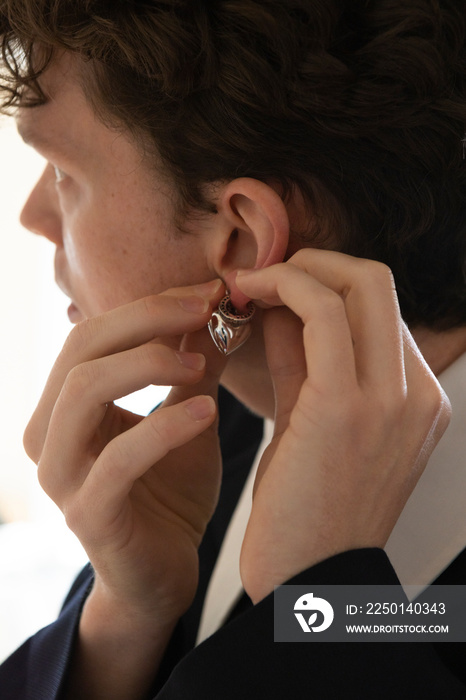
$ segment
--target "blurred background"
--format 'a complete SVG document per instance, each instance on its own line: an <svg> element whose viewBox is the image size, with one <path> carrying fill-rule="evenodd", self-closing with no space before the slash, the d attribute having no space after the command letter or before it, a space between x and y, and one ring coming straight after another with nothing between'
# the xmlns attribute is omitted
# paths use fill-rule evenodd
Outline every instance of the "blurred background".
<svg viewBox="0 0 466 700"><path fill-rule="evenodd" d="M68 531L60 511L41 490L37 482L35 465L26 456L22 444L22 433L39 398L50 370L71 328L66 312L69 302L55 286L53 268L54 245L22 229L18 221L21 208L44 165L42 159L22 143L16 132L13 120L0 118L0 305L1 309L0 366L0 663L29 636L55 618L72 580L86 560L86 556L73 534ZM127 408L141 414L147 414L166 394L166 388L151 387L117 402Z"/></svg>

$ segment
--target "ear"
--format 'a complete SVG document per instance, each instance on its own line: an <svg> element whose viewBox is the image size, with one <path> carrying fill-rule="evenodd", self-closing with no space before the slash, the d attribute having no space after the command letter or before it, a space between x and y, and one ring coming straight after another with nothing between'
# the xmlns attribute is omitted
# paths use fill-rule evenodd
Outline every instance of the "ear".
<svg viewBox="0 0 466 700"><path fill-rule="evenodd" d="M285 205L277 191L263 182L250 178L239 178L230 182L222 188L217 200L216 234L213 243L212 264L218 274L224 281L230 292L233 305L239 310L243 310L249 300L236 286L236 274L239 268L250 268L259 269L280 262L284 259L289 239L289 220Z"/></svg>

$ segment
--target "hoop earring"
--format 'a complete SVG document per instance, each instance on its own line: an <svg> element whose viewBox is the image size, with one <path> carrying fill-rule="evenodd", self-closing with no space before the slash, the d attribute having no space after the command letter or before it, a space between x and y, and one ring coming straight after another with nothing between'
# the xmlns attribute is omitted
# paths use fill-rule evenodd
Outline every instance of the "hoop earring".
<svg viewBox="0 0 466 700"><path fill-rule="evenodd" d="M255 312L255 305L250 301L247 306L247 311L243 313L239 313L231 303L230 295L228 292L225 297L221 300L218 307L213 313L208 325L211 336L216 346L221 353L225 355L229 355L245 343L251 332L251 328L249 324Z"/></svg>

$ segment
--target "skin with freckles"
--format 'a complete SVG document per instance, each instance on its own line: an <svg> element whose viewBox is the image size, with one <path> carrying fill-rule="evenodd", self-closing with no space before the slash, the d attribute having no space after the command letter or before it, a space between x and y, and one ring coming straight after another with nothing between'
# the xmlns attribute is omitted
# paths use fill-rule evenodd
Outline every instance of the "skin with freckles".
<svg viewBox="0 0 466 700"><path fill-rule="evenodd" d="M23 110L17 120L20 133L48 162L41 177L22 210L21 221L26 228L47 238L56 246L55 265L57 285L72 299L71 315L74 322L97 315L130 301L175 286L206 281L216 276L208 261L204 243L205 233L211 223L206 220L190 235L181 236L174 222L177 196L167 178L151 169L129 137L105 127L96 117L75 80L69 80L74 69L65 62L52 70L44 84L53 97L48 104L35 110Z"/></svg>
<svg viewBox="0 0 466 700"><path fill-rule="evenodd" d="M287 206L272 185L243 177L214 187L216 214L194 216L177 229L177 194L166 175L149 163L126 131L109 128L98 120L79 87L78 66L65 56L42 78L49 100L45 105L20 112L17 124L23 136L48 162L22 213L23 225L56 245L56 281L72 301L69 314L76 325L55 364L25 435L26 450L39 467L41 486L55 500L89 555L96 577L80 620L79 639L68 679L66 698L143 698L178 619L190 605L197 587L197 550L216 505L221 476L216 400L219 383L224 384L251 408L275 419L275 435L259 465L252 511L242 549L241 574L244 587L255 604L295 574L336 553L353 548L383 546L449 419L449 403L400 317L393 280L387 266L331 251L303 248L290 232L303 213L296 201ZM250 340L226 361L210 340L206 324L226 290L225 280L239 305L252 298L258 307ZM152 382L174 387L161 408L144 419L117 408L112 401ZM445 336L421 335L437 363ZM448 347L448 362L465 349L463 330Z"/></svg>

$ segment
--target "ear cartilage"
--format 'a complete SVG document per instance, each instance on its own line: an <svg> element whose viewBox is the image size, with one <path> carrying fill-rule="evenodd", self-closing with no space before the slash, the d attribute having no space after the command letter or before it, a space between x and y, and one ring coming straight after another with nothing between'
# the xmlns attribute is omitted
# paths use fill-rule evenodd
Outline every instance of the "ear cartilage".
<svg viewBox="0 0 466 700"><path fill-rule="evenodd" d="M252 302L248 302L246 311L242 313L237 311L231 302L230 294L228 292L225 297L221 300L218 307L213 313L208 325L211 336L216 346L222 354L229 355L243 344L248 338L251 332L251 328L249 324L255 312L255 307Z"/></svg>

